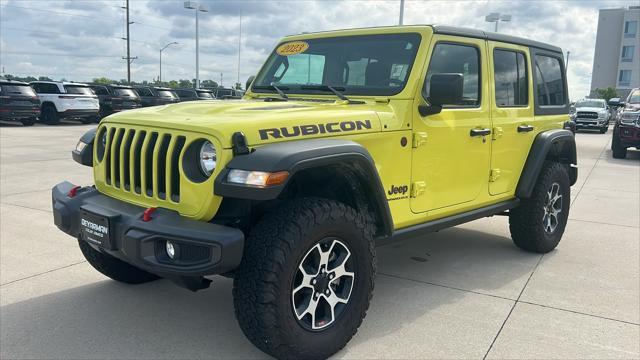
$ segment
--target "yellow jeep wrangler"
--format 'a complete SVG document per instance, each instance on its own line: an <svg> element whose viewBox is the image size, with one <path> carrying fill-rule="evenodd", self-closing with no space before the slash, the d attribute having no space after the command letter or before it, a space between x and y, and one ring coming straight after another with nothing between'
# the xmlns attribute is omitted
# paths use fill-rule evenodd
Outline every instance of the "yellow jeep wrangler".
<svg viewBox="0 0 640 360"><path fill-rule="evenodd" d="M83 135L72 154L76 162L93 167L95 186L79 187L64 181L53 189L54 220L57 227L79 240L79 246L89 263L112 280L135 284L165 277L193 291L210 286L208 277L218 274L233 277L235 314L244 333L262 351L279 358L325 358L343 348L360 326L372 296L376 267L375 246L414 237L491 215L507 215L514 244L525 250L544 254L555 248L563 235L568 217L571 187L577 178L575 137L563 128L569 109L563 54L560 48L535 41L471 29L423 25L343 30L288 36L276 47L256 76L249 79L243 100L187 102L122 112L105 118L96 129Z"/></svg>

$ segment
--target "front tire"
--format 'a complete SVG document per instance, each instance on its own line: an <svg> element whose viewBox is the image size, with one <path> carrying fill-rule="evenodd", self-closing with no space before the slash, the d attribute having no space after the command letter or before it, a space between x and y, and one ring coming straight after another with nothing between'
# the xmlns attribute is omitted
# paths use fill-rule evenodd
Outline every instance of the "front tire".
<svg viewBox="0 0 640 360"><path fill-rule="evenodd" d="M531 197L527 199L523 199L518 207L509 211L509 222L511 235L515 245L527 251L539 253L547 253L554 249L561 239L567 223L570 201L570 182L568 172L564 165L556 162L546 162L539 176Z"/></svg>
<svg viewBox="0 0 640 360"><path fill-rule="evenodd" d="M614 129L611 148L613 157L617 159L622 159L626 158L627 152L627 148L622 145L619 136L620 136L619 131L619 129Z"/></svg>
<svg viewBox="0 0 640 360"><path fill-rule="evenodd" d="M306 198L290 201L274 212L267 214L252 230L246 242L242 263L235 275L233 292L236 317L244 333L253 344L266 353L277 358L326 358L343 348L356 332L366 314L373 291L375 272L375 258L372 224L352 208L342 203L318 198Z"/></svg>
<svg viewBox="0 0 640 360"><path fill-rule="evenodd" d="M102 253L95 249L85 241L79 239L79 246L81 251L88 263L101 273L110 278L117 281L129 284L141 284L159 279L159 277L155 275L142 270L109 255Z"/></svg>
<svg viewBox="0 0 640 360"><path fill-rule="evenodd" d="M24 118L26 119L21 119L21 122L23 126L33 126L35 124L36 120L35 118Z"/></svg>
<svg viewBox="0 0 640 360"><path fill-rule="evenodd" d="M43 108L41 114L41 120L46 124L50 125L54 125L59 124L60 120L60 118L58 113L54 105L50 104L46 104Z"/></svg>

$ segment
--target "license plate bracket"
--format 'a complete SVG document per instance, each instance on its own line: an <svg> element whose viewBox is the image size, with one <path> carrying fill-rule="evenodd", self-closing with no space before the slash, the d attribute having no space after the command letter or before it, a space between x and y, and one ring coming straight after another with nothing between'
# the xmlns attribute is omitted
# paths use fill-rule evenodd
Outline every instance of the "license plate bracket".
<svg viewBox="0 0 640 360"><path fill-rule="evenodd" d="M112 232L112 219L109 215L104 215L82 208L81 207L79 221L80 235L83 240L105 249L112 250L116 249L115 243Z"/></svg>

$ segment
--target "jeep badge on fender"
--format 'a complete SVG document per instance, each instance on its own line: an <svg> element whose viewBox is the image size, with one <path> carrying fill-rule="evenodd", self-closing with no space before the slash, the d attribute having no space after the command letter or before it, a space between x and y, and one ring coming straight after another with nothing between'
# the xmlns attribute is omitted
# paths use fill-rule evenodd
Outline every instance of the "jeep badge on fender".
<svg viewBox="0 0 640 360"><path fill-rule="evenodd" d="M76 239L85 258L97 271L117 281L134 285L164 277L193 292L208 287L216 274L233 278L233 300L239 327L256 347L277 359L327 358L346 346L363 321L372 296L376 267L375 245L423 236L427 233L496 214L508 214L512 242L525 251L544 253L554 250L562 238L569 214L570 190L577 177L575 138L570 131L562 129L570 111L562 49L527 39L447 26L420 25L346 30L288 36L279 43L257 75L249 80L244 98L228 102L207 101L178 103L118 112L104 118L96 129L81 136L72 157L81 164L93 167L94 185L79 187L66 181L52 188L54 222L58 228Z"/></svg>

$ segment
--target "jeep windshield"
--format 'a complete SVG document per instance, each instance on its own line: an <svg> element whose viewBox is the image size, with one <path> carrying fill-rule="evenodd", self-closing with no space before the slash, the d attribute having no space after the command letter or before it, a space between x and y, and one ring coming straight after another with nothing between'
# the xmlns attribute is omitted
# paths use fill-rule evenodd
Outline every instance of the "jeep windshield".
<svg viewBox="0 0 640 360"><path fill-rule="evenodd" d="M405 88L422 37L416 33L404 33L401 34L367 35L312 39L287 42L278 45L253 83L252 90L257 93L277 93L272 85L276 85L287 93L310 94L332 94L325 86L337 87L344 95L373 95L388 96L397 94ZM324 85L324 87L311 85Z"/></svg>
<svg viewBox="0 0 640 360"><path fill-rule="evenodd" d="M585 101L580 101L576 103L575 107L578 108L588 107L595 108L604 108L605 106L605 102L600 100L601 101L593 101L587 100Z"/></svg>

